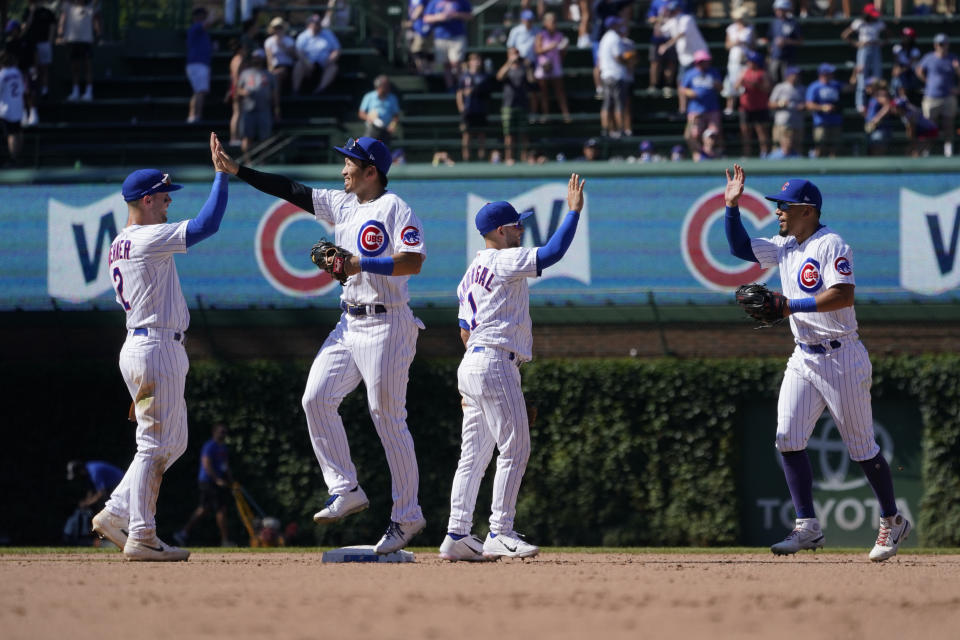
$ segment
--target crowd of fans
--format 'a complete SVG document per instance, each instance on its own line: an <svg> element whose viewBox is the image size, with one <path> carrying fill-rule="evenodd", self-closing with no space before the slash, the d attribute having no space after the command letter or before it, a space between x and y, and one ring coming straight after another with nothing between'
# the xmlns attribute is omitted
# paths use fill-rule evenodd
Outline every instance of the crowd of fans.
<svg viewBox="0 0 960 640"><path fill-rule="evenodd" d="M699 160L732 154L776 158L833 156L849 151L851 118L862 120L862 147L872 154L887 154L899 131L905 135L910 155L952 155L960 65L946 33L935 35L932 52L923 51L911 27L890 27L881 14L881 2L864 4L861 14L853 17L849 0L830 0L826 14L837 19L837 37L850 43L855 61L842 70L822 59L808 85L797 60L804 45L804 18L823 1L773 0L773 16L760 27L751 23L754 4L731 0L724 42L726 60L715 60L698 24L707 3L690 0L652 0L639 11L632 0L523 0L508 9L505 24L482 43L471 43L467 36L474 9L469 0L409 0L404 39L411 71L440 76L460 116L460 159L541 162L546 156L535 143L536 125L574 121L565 85L565 58L572 47L592 50L593 82L600 111L600 135L583 146L583 158L590 159L618 145L608 143L634 137L633 107L640 49L629 36L638 18L650 28L647 95L675 98L685 146L659 157L645 140L630 157L640 161L686 157ZM257 143L270 138L285 97L323 94L338 77L341 45L332 27L351 24L351 4L340 0L326 0L326 10L293 27L280 16L271 17L265 0L226 0L222 17L197 7L187 34L186 74L192 89L186 122L201 121L210 87L213 24L241 25L241 35L231 44L230 85L225 101L231 104L230 144L240 145L245 157ZM102 31L96 0L61 0L56 12L37 0L30 0L21 17L8 20L5 29L0 115L10 157L16 158L22 145L22 128L38 124L37 102L48 95L53 44L68 46L72 83L66 101L93 101L92 54ZM379 75L356 109L366 135L393 142L403 121L401 103L387 75ZM498 69L469 47L473 45L503 45L507 59ZM903 14L902 2L896 0L887 7L895 21ZM489 117L499 109L500 138ZM850 95L858 115L843 110ZM892 72L884 78L884 59L892 63ZM11 95L19 72L20 97Z"/></svg>

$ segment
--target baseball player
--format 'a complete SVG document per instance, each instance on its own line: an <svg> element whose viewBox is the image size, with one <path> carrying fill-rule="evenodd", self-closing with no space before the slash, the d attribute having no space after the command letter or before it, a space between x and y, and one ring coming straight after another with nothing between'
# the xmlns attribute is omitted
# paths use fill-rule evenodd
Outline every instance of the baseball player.
<svg viewBox="0 0 960 640"><path fill-rule="evenodd" d="M344 264L348 278L341 295L342 318L321 347L311 367L302 401L312 445L330 495L325 507L313 516L316 523L332 523L368 507L368 500L359 483L338 409L343 398L364 381L370 414L385 451L392 480L393 504L390 523L374 551L386 554L403 548L426 525L418 499L419 475L412 436L407 427L405 401L409 367L413 359L419 329L425 328L408 307L407 280L419 272L426 255L421 222L403 200L386 189L392 157L389 148L381 141L362 136L334 149L344 157L343 190L313 189L282 176L260 172L238 164L221 150L221 158L229 172L261 191L290 202L335 227L336 244L355 253Z"/></svg>
<svg viewBox="0 0 960 640"><path fill-rule="evenodd" d="M216 173L209 198L195 219L167 224L167 210L172 199L169 193L183 188L170 182L170 176L155 169L140 169L130 174L123 182L122 195L128 206L128 223L112 242L107 260L117 301L126 313L127 337L120 352L119 367L135 405L137 454L103 509L93 519L93 531L120 546L127 560L156 561L177 561L189 558L189 551L166 544L157 537L155 521L156 502L163 473L183 453L187 445L187 419L184 389L189 362L183 344L190 319L173 258L218 231L227 203L228 177L223 171L217 155L218 139L211 133L210 148Z"/></svg>
<svg viewBox="0 0 960 640"><path fill-rule="evenodd" d="M744 189L745 175L741 166L735 164L733 178L727 169L725 231L732 255L765 267L779 267L783 297L783 316L788 316L796 346L788 362L779 395L776 445L782 457L783 468L797 515L795 529L782 541L770 547L774 554L783 555L824 546L824 534L814 511L812 467L805 446L824 407L828 408L836 423L852 460L859 462L879 502L882 516L876 543L868 557L877 563L893 556L911 531L911 523L898 512L890 469L875 440L871 404L872 367L866 350L859 339L854 308L853 252L840 236L820 222L822 197L815 184L803 179L789 179L776 194L764 196L775 203L780 235L769 239L749 238L740 219L737 203Z"/></svg>
<svg viewBox="0 0 960 640"><path fill-rule="evenodd" d="M563 257L573 240L584 201L584 180L572 173L568 183L568 214L544 247L523 248L524 219L533 212L518 213L507 201L488 203L476 214L476 227L485 240L486 248L478 252L458 286L460 336L467 350L457 372L463 410L461 455L453 483L448 531L440 547L439 558L451 561L494 560L504 556L524 558L537 555L540 548L522 539L514 530L517 497L530 452L528 415L521 387L520 365L532 358L532 329L527 278L536 277ZM489 537L482 541L471 534L474 510L480 483L496 446L498 453L494 483Z"/></svg>

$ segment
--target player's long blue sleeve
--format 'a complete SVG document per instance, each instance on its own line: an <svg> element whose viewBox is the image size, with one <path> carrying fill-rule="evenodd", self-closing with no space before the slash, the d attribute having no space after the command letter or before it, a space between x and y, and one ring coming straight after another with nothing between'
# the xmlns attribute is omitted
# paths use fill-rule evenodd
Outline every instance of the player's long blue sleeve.
<svg viewBox="0 0 960 640"><path fill-rule="evenodd" d="M752 250L751 241L741 221L739 207L726 207L724 219L724 226L727 239L731 254L741 259L759 263Z"/></svg>
<svg viewBox="0 0 960 640"><path fill-rule="evenodd" d="M196 217L188 222L186 232L186 246L190 247L211 236L218 231L221 222L226 208L228 197L228 174L221 172L217 172L214 179L210 195L202 208Z"/></svg>
<svg viewBox="0 0 960 640"><path fill-rule="evenodd" d="M565 254L573 240L580 216L579 212L570 210L563 221L545 245L537 249L537 268L538 274L543 270L557 263Z"/></svg>

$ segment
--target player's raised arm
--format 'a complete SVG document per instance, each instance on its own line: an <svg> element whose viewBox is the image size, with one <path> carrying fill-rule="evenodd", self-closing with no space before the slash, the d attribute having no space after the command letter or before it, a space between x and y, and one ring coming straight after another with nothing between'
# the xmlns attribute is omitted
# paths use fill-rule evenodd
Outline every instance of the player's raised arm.
<svg viewBox="0 0 960 640"><path fill-rule="evenodd" d="M568 182L568 195L567 199L569 210L563 221L545 245L537 249L537 267L538 273L558 262L567 251L574 238L580 214L584 204L584 189L585 181L580 179L580 175L573 173Z"/></svg>
<svg viewBox="0 0 960 640"><path fill-rule="evenodd" d="M224 150L217 139L217 156L226 172L236 176L253 187L265 193L285 200L310 213L315 213L313 199L313 190L307 186L280 175L261 172L239 164Z"/></svg>
<svg viewBox="0 0 960 640"><path fill-rule="evenodd" d="M725 171L727 182L724 194L726 209L724 219L724 228L731 254L744 260L755 262L759 262L754 253L751 246L751 241L742 223L738 206L739 199L743 192L745 184L745 173L741 165L735 164L732 177L728 168Z"/></svg>
<svg viewBox="0 0 960 640"><path fill-rule="evenodd" d="M188 222L186 232L186 246L190 247L211 236L218 231L226 208L228 197L228 177L223 163L219 156L220 144L215 134L210 133L210 144L212 160L216 173L209 197L195 218Z"/></svg>

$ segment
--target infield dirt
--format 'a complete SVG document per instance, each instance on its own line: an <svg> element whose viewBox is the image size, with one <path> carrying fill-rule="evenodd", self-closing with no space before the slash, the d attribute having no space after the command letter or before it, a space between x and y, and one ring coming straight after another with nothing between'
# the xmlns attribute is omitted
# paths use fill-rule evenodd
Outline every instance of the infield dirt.
<svg viewBox="0 0 960 640"><path fill-rule="evenodd" d="M432 550L419 552L413 565L321 564L319 553L195 553L186 564L141 564L124 562L118 553L27 555L0 555L0 636L6 640L60 638L79 640L176 638L405 639L576 638L789 638L958 638L960 626L960 555L903 555L883 564L871 564L863 554L805 553L788 559L756 554L643 554L546 553L532 560L477 564L441 562Z"/></svg>

